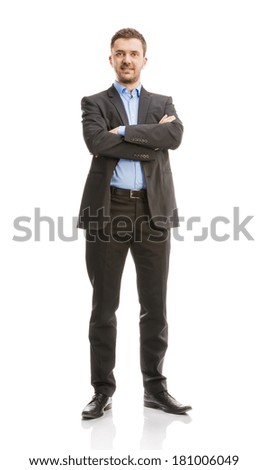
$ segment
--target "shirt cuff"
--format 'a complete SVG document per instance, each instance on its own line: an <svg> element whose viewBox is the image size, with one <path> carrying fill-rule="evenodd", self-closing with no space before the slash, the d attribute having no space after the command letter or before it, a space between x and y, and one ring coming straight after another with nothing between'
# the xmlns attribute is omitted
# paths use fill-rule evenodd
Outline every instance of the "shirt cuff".
<svg viewBox="0 0 268 470"><path fill-rule="evenodd" d="M118 135L119 135L124 137L125 135L125 130L126 126L119 126L118 131Z"/></svg>

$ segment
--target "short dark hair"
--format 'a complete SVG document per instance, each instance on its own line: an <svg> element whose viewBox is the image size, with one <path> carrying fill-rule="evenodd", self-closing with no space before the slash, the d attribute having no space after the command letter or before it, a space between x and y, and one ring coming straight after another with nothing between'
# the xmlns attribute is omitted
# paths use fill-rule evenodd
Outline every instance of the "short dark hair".
<svg viewBox="0 0 268 470"><path fill-rule="evenodd" d="M132 28L123 28L115 33L112 38L111 41L111 49L117 39L129 39L134 38L140 40L142 44L144 55L145 56L147 48L147 45L143 35L136 30Z"/></svg>

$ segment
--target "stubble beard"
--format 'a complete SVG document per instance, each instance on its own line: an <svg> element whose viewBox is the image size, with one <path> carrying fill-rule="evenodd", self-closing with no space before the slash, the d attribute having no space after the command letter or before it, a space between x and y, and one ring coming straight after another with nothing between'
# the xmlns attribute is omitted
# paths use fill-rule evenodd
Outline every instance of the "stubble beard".
<svg viewBox="0 0 268 470"><path fill-rule="evenodd" d="M125 79L127 78L122 78L120 79L121 83L126 84L131 84L136 82L136 79L134 78Z"/></svg>
<svg viewBox="0 0 268 470"><path fill-rule="evenodd" d="M127 85L128 84L136 83L139 79L139 78L136 74L132 77L126 78L128 77L126 77L122 74L120 72L120 76L118 73L118 77L120 80L120 82Z"/></svg>

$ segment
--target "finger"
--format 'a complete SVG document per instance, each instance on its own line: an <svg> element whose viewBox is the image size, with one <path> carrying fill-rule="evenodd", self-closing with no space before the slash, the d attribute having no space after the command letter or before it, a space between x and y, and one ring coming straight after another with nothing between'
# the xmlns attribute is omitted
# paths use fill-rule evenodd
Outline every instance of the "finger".
<svg viewBox="0 0 268 470"><path fill-rule="evenodd" d="M171 122L176 119L175 116L168 116L165 120L165 122Z"/></svg>
<svg viewBox="0 0 268 470"><path fill-rule="evenodd" d="M166 119L168 115L166 113L161 119L159 122L159 123L163 123L165 119Z"/></svg>
<svg viewBox="0 0 268 470"><path fill-rule="evenodd" d="M171 116L165 115L161 120L159 123L161 124L171 122L175 120L177 118L173 115Z"/></svg>

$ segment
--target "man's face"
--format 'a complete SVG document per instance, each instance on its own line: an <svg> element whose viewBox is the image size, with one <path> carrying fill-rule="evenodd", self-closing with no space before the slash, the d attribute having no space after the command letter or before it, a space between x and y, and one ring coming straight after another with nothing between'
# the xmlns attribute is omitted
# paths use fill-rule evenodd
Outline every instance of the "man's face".
<svg viewBox="0 0 268 470"><path fill-rule="evenodd" d="M127 39L120 38L116 40L112 48L111 52L111 56L109 57L110 63L114 69L116 74L117 81L122 84L136 84L140 79L140 75L142 68L146 65L147 60L144 56L141 40L135 38Z"/></svg>

